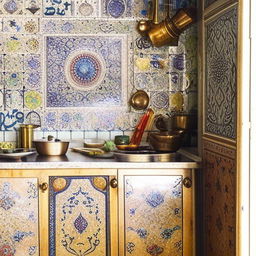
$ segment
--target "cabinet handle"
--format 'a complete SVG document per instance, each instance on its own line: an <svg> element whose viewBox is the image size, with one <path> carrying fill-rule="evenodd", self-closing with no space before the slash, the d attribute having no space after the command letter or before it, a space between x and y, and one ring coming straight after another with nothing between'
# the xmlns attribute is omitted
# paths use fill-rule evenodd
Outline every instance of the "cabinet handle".
<svg viewBox="0 0 256 256"><path fill-rule="evenodd" d="M113 188L117 188L118 184L118 182L116 178L112 178L114 179L111 179L110 184L111 187Z"/></svg>
<svg viewBox="0 0 256 256"><path fill-rule="evenodd" d="M183 179L183 185L187 188L191 188L192 186L192 180L189 178L187 177Z"/></svg>
<svg viewBox="0 0 256 256"><path fill-rule="evenodd" d="M44 193L48 188L48 184L45 182L41 184L40 183L39 187Z"/></svg>

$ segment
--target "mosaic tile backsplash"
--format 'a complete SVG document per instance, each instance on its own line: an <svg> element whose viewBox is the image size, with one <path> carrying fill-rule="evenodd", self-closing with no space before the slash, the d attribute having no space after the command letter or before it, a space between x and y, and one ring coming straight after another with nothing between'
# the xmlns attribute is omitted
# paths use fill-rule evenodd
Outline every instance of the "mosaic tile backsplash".
<svg viewBox="0 0 256 256"><path fill-rule="evenodd" d="M172 111L191 111L197 109L197 51L196 26L190 28L181 35L179 45L175 47L153 48L147 39L140 36L136 31L137 19L147 18L148 8L151 4L147 1L119 0L2 0L0 6L0 131L12 131L18 128L21 123L41 123L41 128L43 132L52 131L77 130L92 131L98 130L107 131L119 130L125 131L133 130L143 112L132 109L128 104L130 96L137 90L144 89L150 96L150 107L157 113L164 113ZM171 10L190 5L192 1L171 1ZM165 12L162 3L162 12Z"/></svg>

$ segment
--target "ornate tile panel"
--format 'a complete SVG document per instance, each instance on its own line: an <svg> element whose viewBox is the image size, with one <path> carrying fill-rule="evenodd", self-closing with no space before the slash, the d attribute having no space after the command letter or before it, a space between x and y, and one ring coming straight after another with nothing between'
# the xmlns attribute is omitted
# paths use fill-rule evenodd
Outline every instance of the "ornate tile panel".
<svg viewBox="0 0 256 256"><path fill-rule="evenodd" d="M33 178L0 178L0 255L28 255L39 256L38 221L38 190L37 179Z"/></svg>
<svg viewBox="0 0 256 256"><path fill-rule="evenodd" d="M221 255L230 256L235 255L236 249L236 168L235 151L233 150L211 142L204 142L204 153L203 157L204 161L204 203L203 201L204 209L204 246L205 250L204 255L211 256Z"/></svg>
<svg viewBox="0 0 256 256"><path fill-rule="evenodd" d="M126 48L124 37L120 36L83 36L71 37L67 36L52 36L46 37L46 62L47 84L46 107L77 107L122 106L124 100L123 97L126 85L126 76L125 72L126 68L125 56Z"/></svg>
<svg viewBox="0 0 256 256"><path fill-rule="evenodd" d="M142 113L126 106L131 94L137 89L143 89L150 95L154 95L151 106L158 113L174 110L169 95L182 89L184 69L179 79L175 74L170 75L172 66L168 56L170 47L155 48L145 39L136 32L137 18L147 16L151 3L147 0L143 1L125 0L27 0L3 0L0 5L0 131L14 130L23 122L30 122L31 116L42 119L42 130L54 130L59 129L74 130L78 129L105 130L132 129L134 125L134 114L138 120ZM195 46L189 38L196 38L194 33L189 30L181 35L180 40L184 47L177 54L185 54L186 72L194 79L196 72L191 72L196 58L188 55ZM45 43L47 38L69 40L76 41L71 47L70 41L64 48L56 47L59 53L51 52ZM79 47L76 39L85 37L89 40L97 39L98 43L93 46L88 44ZM189 0L180 1L172 0L172 10L193 3ZM91 69L87 75L81 73L82 68L86 66ZM149 66L148 70L141 66L144 60L149 61ZM160 16L165 13L163 2L160 2ZM54 76L49 73L61 78L55 83ZM49 58L55 58L54 63L49 62ZM161 96L161 105L156 101ZM190 97L187 90L184 96ZM103 47L98 45L104 42ZM184 110L188 107L183 104ZM169 79L175 83L170 84ZM83 90L85 86L88 90Z"/></svg>
<svg viewBox="0 0 256 256"><path fill-rule="evenodd" d="M108 218L109 214L109 191L107 186L108 182L108 177L96 177L50 177L50 237L49 254L50 256L69 255L80 255L105 256L110 255L109 240L109 222Z"/></svg>
<svg viewBox="0 0 256 256"><path fill-rule="evenodd" d="M206 25L205 43L206 59L205 79L206 83L205 102L205 132L232 139L236 139L236 121L237 105L236 101L237 85L237 8L234 7Z"/></svg>
<svg viewBox="0 0 256 256"><path fill-rule="evenodd" d="M182 218L183 214L182 197L182 176L125 176L125 232L125 255L138 255L142 256L155 255L169 256L170 254L174 256L179 256L183 255L182 250Z"/></svg>

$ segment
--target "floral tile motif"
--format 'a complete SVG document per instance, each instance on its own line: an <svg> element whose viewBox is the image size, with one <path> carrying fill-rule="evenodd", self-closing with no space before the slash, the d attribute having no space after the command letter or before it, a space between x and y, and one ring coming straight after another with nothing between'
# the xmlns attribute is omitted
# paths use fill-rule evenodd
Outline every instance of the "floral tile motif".
<svg viewBox="0 0 256 256"><path fill-rule="evenodd" d="M227 11L221 16L216 18L208 24L206 24L206 34L205 38L206 52L206 63L205 78L206 82L205 103L205 132L231 139L236 139L236 107L237 73L236 75L237 66L237 6Z"/></svg>
<svg viewBox="0 0 256 256"><path fill-rule="evenodd" d="M107 187L108 177L101 176L99 177L50 177L50 227L49 256L65 255L85 255L89 254L94 255L109 255L109 223L108 219L109 213L109 208L108 204L109 200L109 192Z"/></svg>
<svg viewBox="0 0 256 256"><path fill-rule="evenodd" d="M221 255L225 255L230 256L235 255L236 247L236 178L236 159L235 161L236 154L235 150L227 148L221 145L212 142L204 141L203 147L204 147L203 155L204 163L204 170L205 170L203 183L204 189L204 214L205 212L204 225L205 228L204 233L205 238L204 241L204 249L205 247L204 255L210 256Z"/></svg>
<svg viewBox="0 0 256 256"><path fill-rule="evenodd" d="M125 176L125 189L124 193L125 201L125 255L138 255L142 256L153 255L160 255L167 256L171 254L175 256L182 256L182 217L182 176L164 176L155 178L154 176Z"/></svg>
<svg viewBox="0 0 256 256"><path fill-rule="evenodd" d="M19 178L15 179L11 178L0 178L0 223L1 227L0 246L0 255L32 255L36 256L39 255L38 245L39 241L38 236L38 188L37 179L31 178Z"/></svg>
<svg viewBox="0 0 256 256"><path fill-rule="evenodd" d="M132 15L132 0L102 0L102 7L103 5L102 12L103 16L111 17L114 18L131 17Z"/></svg>
<svg viewBox="0 0 256 256"><path fill-rule="evenodd" d="M152 92L151 95L151 105L153 108L160 109L168 109L169 105L169 96L168 92L160 91L158 92Z"/></svg>
<svg viewBox="0 0 256 256"><path fill-rule="evenodd" d="M95 0L89 0L85 1L83 0L80 0L76 1L76 15L87 18L85 17L98 17L99 15L99 1Z"/></svg>
<svg viewBox="0 0 256 256"><path fill-rule="evenodd" d="M50 37L46 37L47 65L46 69L47 75L47 90L46 103L47 107L83 107L114 106L122 106L123 102L123 97L125 85L125 61L127 57L125 54L125 46L124 37L118 36L113 37L99 36L83 36L71 37L65 36Z"/></svg>
<svg viewBox="0 0 256 256"><path fill-rule="evenodd" d="M0 4L0 15L22 15L23 13L23 0L2 0Z"/></svg>

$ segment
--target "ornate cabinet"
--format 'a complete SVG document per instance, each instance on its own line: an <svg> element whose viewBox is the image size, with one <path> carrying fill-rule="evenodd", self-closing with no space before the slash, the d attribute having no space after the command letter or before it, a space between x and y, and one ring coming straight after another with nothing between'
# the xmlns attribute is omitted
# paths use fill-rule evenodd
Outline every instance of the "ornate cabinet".
<svg viewBox="0 0 256 256"><path fill-rule="evenodd" d="M120 217L119 222L120 256L136 255L144 256L152 255L170 256L168 255L179 256L188 256L193 255L193 226L192 215L193 199L191 170L186 169L156 170L119 170L120 208L119 207Z"/></svg>
<svg viewBox="0 0 256 256"><path fill-rule="evenodd" d="M39 247L38 212L39 214L38 207L38 178L14 178L4 177L0 179L0 255L28 255L39 256Z"/></svg>
<svg viewBox="0 0 256 256"><path fill-rule="evenodd" d="M193 217L192 171L188 169L161 169L157 170L147 169L136 170L114 169L51 169L47 170L0 170L0 255L8 255L67 256L72 255L83 256L87 255L94 256L160 255L188 256L193 255Z"/></svg>

